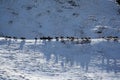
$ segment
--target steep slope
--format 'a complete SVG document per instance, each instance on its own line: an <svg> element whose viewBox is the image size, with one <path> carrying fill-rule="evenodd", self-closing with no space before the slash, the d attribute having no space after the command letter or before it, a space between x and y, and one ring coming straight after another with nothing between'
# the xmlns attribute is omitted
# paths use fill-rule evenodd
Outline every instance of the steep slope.
<svg viewBox="0 0 120 80"><path fill-rule="evenodd" d="M114 0L70 0L50 0L52 1L46 0L0 0L0 34L5 36L5 35L21 37L31 38L43 36L74 36L81 37L88 36L92 37L107 36L120 36L120 27L119 29L120 23L120 15L118 11L118 7L115 3ZM99 35L99 31L101 31L101 32Z"/></svg>

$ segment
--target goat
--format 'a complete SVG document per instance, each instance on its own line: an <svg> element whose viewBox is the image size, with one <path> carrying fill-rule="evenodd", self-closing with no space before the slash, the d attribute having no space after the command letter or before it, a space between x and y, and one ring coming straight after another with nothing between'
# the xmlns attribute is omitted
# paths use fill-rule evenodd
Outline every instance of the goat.
<svg viewBox="0 0 120 80"><path fill-rule="evenodd" d="M88 43L92 42L91 41L90 39L92 38L89 37L80 38L83 40L81 40L81 44Z"/></svg>
<svg viewBox="0 0 120 80"><path fill-rule="evenodd" d="M56 41L59 41L59 37L55 37Z"/></svg>
<svg viewBox="0 0 120 80"><path fill-rule="evenodd" d="M54 38L48 36L47 38L49 42L50 41Z"/></svg>
<svg viewBox="0 0 120 80"><path fill-rule="evenodd" d="M25 40L26 38L25 37L21 37L20 39Z"/></svg>
<svg viewBox="0 0 120 80"><path fill-rule="evenodd" d="M118 41L118 37L116 35L114 38L113 36L113 41Z"/></svg>
<svg viewBox="0 0 120 80"><path fill-rule="evenodd" d="M13 39L17 39L17 37L13 37Z"/></svg>
<svg viewBox="0 0 120 80"><path fill-rule="evenodd" d="M120 6L120 0L116 0L116 1Z"/></svg>
<svg viewBox="0 0 120 80"><path fill-rule="evenodd" d="M36 36L34 39L37 41L37 40Z"/></svg>

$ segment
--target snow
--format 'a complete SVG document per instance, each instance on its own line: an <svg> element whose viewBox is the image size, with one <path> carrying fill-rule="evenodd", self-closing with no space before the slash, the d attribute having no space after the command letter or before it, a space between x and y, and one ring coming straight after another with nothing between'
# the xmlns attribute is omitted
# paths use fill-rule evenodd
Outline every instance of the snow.
<svg viewBox="0 0 120 80"><path fill-rule="evenodd" d="M111 42L103 40L92 40L94 41L90 44L80 44L68 43L64 44L60 42L52 41L51 42L47 41L43 42L39 40L37 42L34 40L25 40L25 42L23 45L23 40L19 40L15 41L14 39L8 40L10 39L6 40L3 38L1 38L0 41L0 67L0 79L3 80L13 79L26 80L70 80L97 80L108 80L106 79L113 80L118 80L120 77L120 56L119 52L120 52L119 48L120 46L120 42ZM98 42L100 43L95 43L95 41Z"/></svg>
<svg viewBox="0 0 120 80"><path fill-rule="evenodd" d="M116 5L115 0L57 0L0 0L0 80L119 80L120 78L120 53L119 55L120 49L120 39L118 41L108 40L100 37L114 36L118 36L120 38L120 14L118 11L120 6ZM63 36L65 37L70 36L78 37L81 41L81 37L91 37L91 42L84 44L76 44L76 42L68 41L65 39L66 43L62 43L61 41L57 41L54 39L50 41L45 41L38 39L39 40L34 40L35 37L39 38L44 36L57 37ZM17 37L19 39L8 38L4 38L3 36ZM25 40L20 39L21 37L25 37Z"/></svg>
<svg viewBox="0 0 120 80"><path fill-rule="evenodd" d="M7 35L21 37L31 38L45 36L70 36L83 37L85 36L96 37L94 38L99 37L99 34L95 33L96 32L92 30L98 26L106 26L109 28L104 29L102 33L102 35L107 36L111 35L114 36L120 36L120 27L119 29L120 21L120 17L118 12L119 8L116 3L112 0L73 0L74 4L76 4L76 6L72 6L69 1L70 0L50 0L52 1L46 0L4 0L6 1L2 0L0 2L0 33L3 35Z"/></svg>

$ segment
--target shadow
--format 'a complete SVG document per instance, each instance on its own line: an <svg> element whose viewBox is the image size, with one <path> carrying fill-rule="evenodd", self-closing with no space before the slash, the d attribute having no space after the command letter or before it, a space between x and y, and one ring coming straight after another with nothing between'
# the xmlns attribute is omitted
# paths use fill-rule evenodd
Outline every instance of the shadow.
<svg viewBox="0 0 120 80"><path fill-rule="evenodd" d="M34 45L38 44L37 43L37 40L35 40Z"/></svg>
<svg viewBox="0 0 120 80"><path fill-rule="evenodd" d="M44 55L44 59L46 63L44 63L43 64L48 66L48 65L52 66L51 69L55 67L55 65L58 65L64 71L71 69L76 69L86 71L84 72L94 71L94 68L98 70L99 71L107 71L107 73L111 72L118 73L120 72L120 63L119 65L120 57L120 53L119 55L120 49L120 44L117 42L102 42L94 44L73 44L71 43L67 44L63 44L60 42L48 42L46 41L44 45L44 41L42 44L36 44L36 42L35 41L35 45L29 45L28 48L34 50L34 46L36 46L35 51L34 57L37 57L34 59L41 59L38 55L42 54ZM43 56L42 58L43 59Z"/></svg>
<svg viewBox="0 0 120 80"><path fill-rule="evenodd" d="M114 42L104 42L106 43L99 44L97 47L99 50L98 54L95 56L101 56L101 60L100 58L101 64L98 64L98 66L102 67L102 70L106 70L109 74L109 72L119 73L120 71L120 66L119 62L120 60L120 56L119 51L120 53L119 47L120 49L120 43Z"/></svg>
<svg viewBox="0 0 120 80"><path fill-rule="evenodd" d="M60 67L66 68L66 66L73 67L77 66L81 66L83 70L85 70L87 72L89 68L89 64L91 60L92 54L93 52L89 50L92 50L91 45L88 44L84 45L77 46L73 44L63 44L59 42L52 42L54 43L50 42L52 43L47 43L46 45L42 45L40 49L43 54L44 52L44 57L45 55L46 59L48 62L54 58L54 63L59 64L62 66Z"/></svg>
<svg viewBox="0 0 120 80"><path fill-rule="evenodd" d="M115 53L113 52L114 53L111 53L107 54L109 53L104 53L102 56L102 63L103 69L106 69L108 71L106 72L114 71L114 73L116 73L120 72L120 67L119 60L120 62L120 57L119 53ZM112 54L112 55L111 56L111 54Z"/></svg>
<svg viewBox="0 0 120 80"><path fill-rule="evenodd" d="M20 45L18 49L21 50L23 50L23 48L25 44L25 40L22 40L20 43Z"/></svg>
<svg viewBox="0 0 120 80"><path fill-rule="evenodd" d="M3 39L1 40L0 41L0 45L6 45L7 41Z"/></svg>
<svg viewBox="0 0 120 80"><path fill-rule="evenodd" d="M10 38L7 42L7 43L9 47L11 43L11 39Z"/></svg>
<svg viewBox="0 0 120 80"><path fill-rule="evenodd" d="M37 44L37 40L35 40L33 50L34 48L34 53L36 50Z"/></svg>

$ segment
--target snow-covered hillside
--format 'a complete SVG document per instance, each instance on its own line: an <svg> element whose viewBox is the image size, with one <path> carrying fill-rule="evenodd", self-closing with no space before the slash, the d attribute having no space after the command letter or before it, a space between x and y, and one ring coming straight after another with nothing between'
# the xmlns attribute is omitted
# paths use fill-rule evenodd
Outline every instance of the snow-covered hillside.
<svg viewBox="0 0 120 80"><path fill-rule="evenodd" d="M120 6L115 3L115 0L0 0L0 80L119 80L120 78L120 21ZM55 40L55 36L60 37L76 37L77 41L67 40L64 42ZM82 37L91 37L90 42L83 44L80 43ZM47 36L54 37L54 39L49 41L41 40L39 38L44 36L49 37ZM112 39L110 40L105 38L109 36L117 36L117 40ZM27 39L20 39L21 37ZM36 40L33 38L37 38ZM102 38L101 37L106 37Z"/></svg>
<svg viewBox="0 0 120 80"><path fill-rule="evenodd" d="M120 36L120 27L119 29L120 23L120 13L118 12L119 8L115 2L114 0L68 0L0 0L0 34L3 35L7 35L21 37L31 38L43 36L75 36L79 37L88 36L92 37L107 36ZM102 32L101 34L97 33L96 28L99 29L98 27L102 27L103 28L99 30Z"/></svg>

